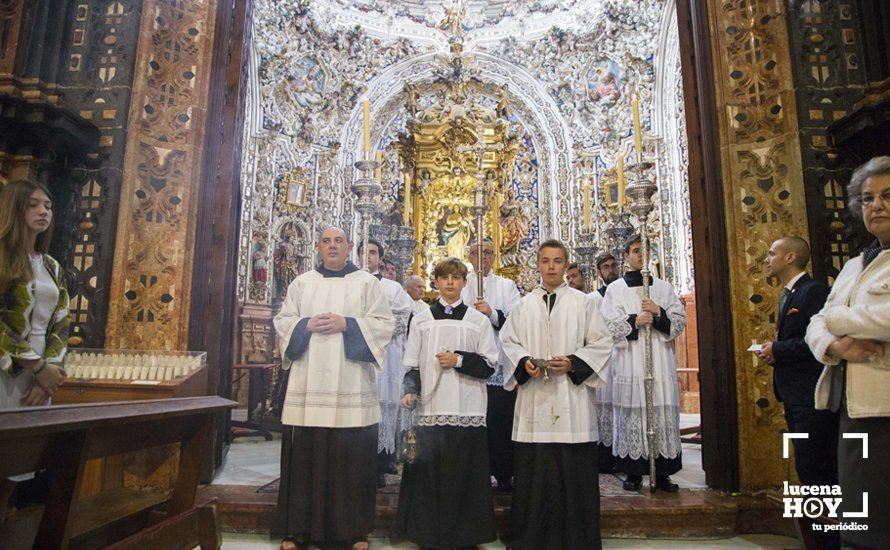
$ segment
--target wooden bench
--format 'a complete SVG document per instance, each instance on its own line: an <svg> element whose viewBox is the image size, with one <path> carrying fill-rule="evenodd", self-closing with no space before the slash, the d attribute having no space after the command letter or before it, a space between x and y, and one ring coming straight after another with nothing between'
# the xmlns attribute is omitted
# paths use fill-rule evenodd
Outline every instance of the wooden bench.
<svg viewBox="0 0 890 550"><path fill-rule="evenodd" d="M0 411L0 476L5 477L46 469L51 477L52 484L34 543L34 548L97 548L119 543L136 544L142 541L173 541L167 548L193 548L198 540L202 549L219 547L220 543L212 506L195 507L195 494L204 453L216 414L237 405L232 401L215 396L157 400L25 408ZM84 498L79 496L86 461L167 444L180 443L180 459L177 477L172 490L141 490L123 487Z"/></svg>

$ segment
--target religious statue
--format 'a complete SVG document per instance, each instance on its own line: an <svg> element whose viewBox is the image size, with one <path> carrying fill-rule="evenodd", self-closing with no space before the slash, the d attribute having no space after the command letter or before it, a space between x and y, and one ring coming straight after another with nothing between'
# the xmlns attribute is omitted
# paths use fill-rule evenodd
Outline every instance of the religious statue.
<svg viewBox="0 0 890 550"><path fill-rule="evenodd" d="M413 117L421 110L419 104L419 94L415 84L411 83L406 83L404 87L404 91L406 95L406 108L410 116Z"/></svg>
<svg viewBox="0 0 890 550"><path fill-rule="evenodd" d="M501 252L505 254L518 251L522 239L527 237L529 230L529 225L528 218L516 196L516 192L512 187L508 187L503 204L499 207L500 223L502 229Z"/></svg>
<svg viewBox="0 0 890 550"><path fill-rule="evenodd" d="M450 7L446 8L444 18L438 23L437 28L444 31L450 32L453 36L458 37L463 35L463 26L462 21L466 14L465 8L461 0L454 0Z"/></svg>
<svg viewBox="0 0 890 550"><path fill-rule="evenodd" d="M445 244L446 255L451 257L464 258L467 246L471 238L472 224L462 215L460 207L455 206L446 218L442 228L441 236Z"/></svg>
<svg viewBox="0 0 890 550"><path fill-rule="evenodd" d="M507 85L505 84L500 87L497 96L496 115L501 118L508 120L510 115L509 108L509 101L507 97Z"/></svg>
<svg viewBox="0 0 890 550"><path fill-rule="evenodd" d="M253 281L264 283L268 281L268 261L266 257L267 248L264 243L258 243L252 257L252 269Z"/></svg>

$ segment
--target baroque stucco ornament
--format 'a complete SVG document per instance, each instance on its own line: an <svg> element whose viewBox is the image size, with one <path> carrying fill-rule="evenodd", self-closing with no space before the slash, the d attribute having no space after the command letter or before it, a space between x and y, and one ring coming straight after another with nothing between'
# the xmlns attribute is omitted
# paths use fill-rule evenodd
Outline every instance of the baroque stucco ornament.
<svg viewBox="0 0 890 550"><path fill-rule="evenodd" d="M512 174L517 201L529 215L529 233L523 246L530 247L541 238L555 237L574 242L582 181L614 166L619 152L630 153L632 142L629 100L632 91L640 96L644 130L657 138L646 142L657 163L662 205L649 221L659 235L666 275L683 292L691 289L689 226L666 222L685 219L685 132L681 120L676 25L672 0L558 0L507 2L467 0L461 25L465 50L474 57L479 81L467 89L468 101L495 107L505 90L510 116L521 142ZM367 0L363 2L259 0L256 7L253 35L252 109L245 150L245 188L239 292L244 301L270 303L274 298L274 281L251 285L250 260L258 242L272 243L283 220L301 221L310 236L329 223L351 227L354 217L349 187L354 176L352 165L360 149L360 97L370 98L372 111L372 141L384 154L384 200L394 202L399 195L398 156L394 144L408 114L405 83L412 83L418 110L428 107L435 97L424 89L435 80L442 64L436 58L448 54L448 33L438 28L452 2L397 2L393 0ZM306 209L287 209L276 197L276 181L297 167L310 170ZM595 223L605 223L605 211L595 211Z"/></svg>

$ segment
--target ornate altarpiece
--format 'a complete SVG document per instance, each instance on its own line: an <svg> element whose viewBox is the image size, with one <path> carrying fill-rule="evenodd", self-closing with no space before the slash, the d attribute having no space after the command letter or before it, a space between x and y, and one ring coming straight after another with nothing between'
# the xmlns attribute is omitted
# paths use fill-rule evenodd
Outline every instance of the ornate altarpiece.
<svg viewBox="0 0 890 550"><path fill-rule="evenodd" d="M408 110L410 116L396 146L406 183L411 185L409 223L415 228L415 238L419 244L415 251L412 271L429 280L432 265L442 257L452 256L467 260L467 245L477 238L473 214L474 193L480 177L484 178L487 211L483 223L483 235L495 242L495 271L518 281L522 264L512 255L525 233L512 222L519 215L501 211L509 199L514 159L518 148L517 140L510 132L507 101L502 97L494 108L486 107L478 98L470 99L467 95L480 88L478 83L462 79L460 43L453 43L452 48L452 70L448 76L422 88L425 93L435 93L435 98L430 106L421 111L415 103L419 85L407 84ZM400 199L404 203L404 187Z"/></svg>

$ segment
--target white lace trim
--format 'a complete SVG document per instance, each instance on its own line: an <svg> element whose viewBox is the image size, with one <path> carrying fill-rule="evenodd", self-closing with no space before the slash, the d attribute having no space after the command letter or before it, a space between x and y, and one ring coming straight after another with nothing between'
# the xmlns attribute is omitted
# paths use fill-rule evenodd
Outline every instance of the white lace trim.
<svg viewBox="0 0 890 550"><path fill-rule="evenodd" d="M613 409L614 413L613 440L613 454L622 457L629 457L634 460L644 457L648 457L648 447L644 425L645 409L638 407L624 407L614 404ZM681 452L681 446L679 422L679 407L667 406L656 406L654 410L654 429L658 454L667 458L676 458Z"/></svg>
<svg viewBox="0 0 890 550"><path fill-rule="evenodd" d="M597 421L599 436L599 443L606 446L611 446L613 441L613 416L611 403L603 403L600 402L596 403Z"/></svg>
<svg viewBox="0 0 890 550"><path fill-rule="evenodd" d="M504 387L503 386L505 382L504 378L503 365L495 365L495 372L486 380L486 384L494 386Z"/></svg>
<svg viewBox="0 0 890 550"><path fill-rule="evenodd" d="M626 342L626 337L633 332L633 328L628 321L628 316L624 314L623 308L618 307L619 311L622 315L621 317L606 319L606 325L612 337L613 343L618 344L622 344Z"/></svg>
<svg viewBox="0 0 890 550"><path fill-rule="evenodd" d="M446 426L469 427L482 427L486 426L486 416L481 416L442 415L432 415L428 416L415 416L416 426Z"/></svg>
<svg viewBox="0 0 890 550"><path fill-rule="evenodd" d="M685 329L687 321L685 311L671 311L667 312L668 317L671 322L668 338L669 341L673 341Z"/></svg>
<svg viewBox="0 0 890 550"><path fill-rule="evenodd" d="M386 403L380 403L381 413L381 419L378 429L378 453L384 451L391 453L395 452L396 444L396 436L397 426L400 414L400 408L398 404ZM406 429L411 426L403 426L402 430Z"/></svg>

